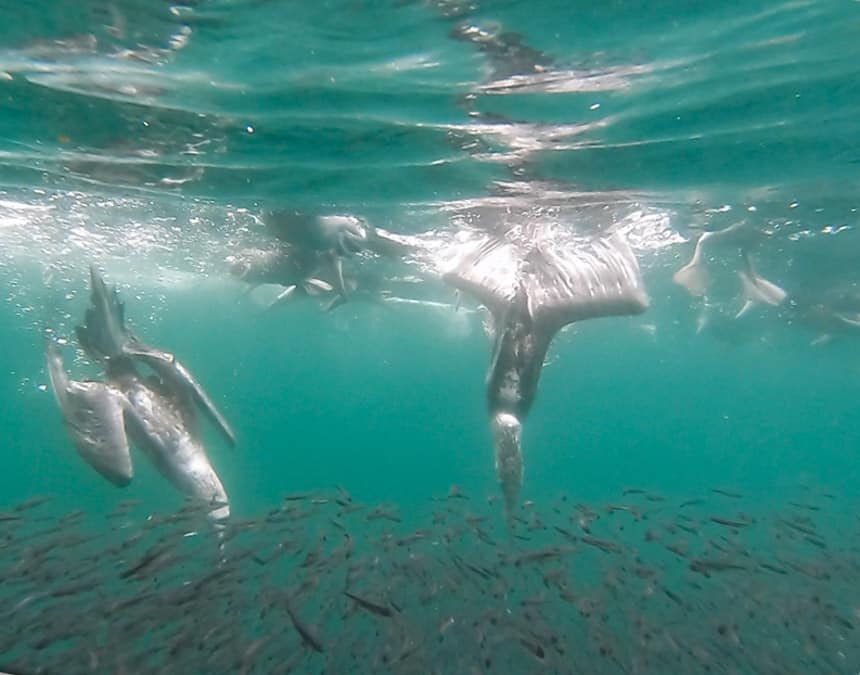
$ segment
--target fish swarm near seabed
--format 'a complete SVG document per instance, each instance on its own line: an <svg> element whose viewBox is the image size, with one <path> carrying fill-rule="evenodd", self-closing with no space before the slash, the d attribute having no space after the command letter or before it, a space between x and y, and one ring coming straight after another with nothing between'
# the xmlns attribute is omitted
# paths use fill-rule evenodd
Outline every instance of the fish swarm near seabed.
<svg viewBox="0 0 860 675"><path fill-rule="evenodd" d="M860 620L860 518L843 510L834 496L803 487L776 512L755 506L733 491L717 489L701 497L676 502L638 489L625 490L614 504L587 506L562 496L543 505L528 502L506 525L495 505L453 489L414 523L392 506L365 507L340 489L293 495L261 517L229 522L223 530L210 527L205 510L190 502L175 514L147 515L137 503L125 502L108 516L51 515L45 499L34 498L0 515L0 670L21 675L40 673L332 673L758 673L856 673L860 664L860 644L854 627ZM816 524L841 518L845 526L827 533Z"/></svg>

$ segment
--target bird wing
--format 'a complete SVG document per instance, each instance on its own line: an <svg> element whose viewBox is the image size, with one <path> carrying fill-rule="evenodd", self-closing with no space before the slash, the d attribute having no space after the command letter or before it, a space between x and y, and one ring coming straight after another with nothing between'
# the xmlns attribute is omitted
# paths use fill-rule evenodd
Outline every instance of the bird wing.
<svg viewBox="0 0 860 675"><path fill-rule="evenodd" d="M147 346L136 339L132 339L126 348L125 353L130 356L142 359L148 365L163 379L168 386L175 388L189 397L195 403L222 434L231 446L237 445L235 435L231 427L201 386L186 367L171 353Z"/></svg>
<svg viewBox="0 0 860 675"><path fill-rule="evenodd" d="M531 315L535 320L556 330L572 322L601 317L637 314L646 310L649 303L635 256L627 244L618 235L582 245L556 245L551 242L543 242L528 252L523 270L523 277Z"/></svg>
<svg viewBox="0 0 860 675"><path fill-rule="evenodd" d="M486 238L461 258L453 269L443 274L443 279L453 287L470 295L494 313L501 311L514 300L519 284L521 260L517 246L510 242L495 238Z"/></svg>

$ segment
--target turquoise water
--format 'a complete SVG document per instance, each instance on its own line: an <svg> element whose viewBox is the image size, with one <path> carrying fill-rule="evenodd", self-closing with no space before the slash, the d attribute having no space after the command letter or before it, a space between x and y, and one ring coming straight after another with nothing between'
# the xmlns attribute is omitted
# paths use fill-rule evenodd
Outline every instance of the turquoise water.
<svg viewBox="0 0 860 675"><path fill-rule="evenodd" d="M498 494L483 385L491 350L475 302L456 309L457 297L427 262L349 261L350 269L421 278L413 292L433 305L353 301L327 313L311 298L267 310L230 272L228 256L272 241L262 222L264 211L281 208L351 214L442 251L462 232L499 231L526 221L549 222L574 233L621 231L635 252L651 303L644 315L583 321L556 336L524 434L523 500L547 505L563 492L576 502L605 505L633 486L679 501L720 488L744 494L744 508L780 518L798 485L833 495L833 505L816 527L846 561L839 582L857 581L860 369L858 196L860 151L860 4L844 1L697 3L412 0L303 2L251 0L12 3L0 2L0 345L0 423L4 449L0 509L44 493L57 516L78 508L97 518L125 499L138 499L152 513L174 510L183 500L144 459L136 459L134 482L121 491L100 478L75 454L47 383L42 330L72 341L88 300L88 264L95 264L122 294L132 326L146 341L173 352L187 365L237 430L238 446L231 450L208 428L205 443L238 519L257 517L289 493L344 487L357 501L398 504L406 521L427 511L454 485L481 500ZM788 292L784 304L758 303L740 319L742 251L750 255L759 274ZM691 294L672 277L689 261L699 234L734 227L731 236L711 239L704 253L710 279L705 297ZM857 648L831 660L795 661L796 672L858 672ZM97 367L65 345L66 365L77 379L100 377ZM716 672L789 672L727 662ZM860 616L858 597L840 597L855 624ZM610 670L605 672L674 672L665 666ZM471 672L440 660L434 672ZM490 36L482 42L455 37L471 30ZM292 672L321 672L311 658ZM487 508L503 530L502 505Z"/></svg>

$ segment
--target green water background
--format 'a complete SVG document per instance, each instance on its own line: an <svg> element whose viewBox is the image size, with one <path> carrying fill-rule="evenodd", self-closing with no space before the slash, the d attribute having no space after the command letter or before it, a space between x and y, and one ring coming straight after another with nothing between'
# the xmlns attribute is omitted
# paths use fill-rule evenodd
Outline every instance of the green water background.
<svg viewBox="0 0 860 675"><path fill-rule="evenodd" d="M581 191L616 190L669 210L673 228L720 227L740 218L771 235L755 249L762 266L790 289L855 283L859 96L856 38L859 6L850 2L769 3L652 3L486 2L452 20L431 3L342 2L316 3L205 2L180 21L131 1L118 5L135 29L113 43L103 29L106 3L88 2L81 13L17 4L0 31L3 46L0 123L2 196L38 205L55 191L82 190L51 214L59 232L97 228L117 210L100 195L143 201L142 227L158 236L161 216L179 200L185 211L170 224L191 232L191 215L203 208L260 210L284 204L358 212L398 231L420 232L446 222L435 208L451 200L486 196L493 181L511 179L511 166L468 156L451 144L448 126L470 121L457 99L485 79L488 60L471 46L448 38L455 21L496 22L574 71L642 68L616 87L552 94L479 95L474 109L545 125L598 123L571 148L538 152L521 167L529 181L556 181ZM211 393L237 430L240 447L231 451L209 434L210 452L238 515L254 513L291 491L341 484L360 498L418 505L456 485L482 496L496 493L483 387L490 349L476 318L348 305L329 316L304 303L265 315L217 282L157 291L146 285L122 287L130 315L145 338L176 353ZM816 334L771 315L750 318L728 340L696 332L690 300L668 281L691 251L680 246L640 258L653 306L642 319L606 319L583 324L557 338L525 431L525 499L538 499L564 491L584 501L614 499L624 487L639 486L676 496L723 485L776 504L786 486L805 482L839 493L849 513L856 498L858 344L850 337L811 349ZM0 424L4 454L0 491L4 505L41 492L56 495L58 508L108 509L124 496L169 509L179 499L145 461L136 461L136 481L122 492L105 483L76 457L46 385L40 329L66 311L65 333L84 310L86 266L104 253L98 249L47 261L64 272L46 286L38 261L2 258L8 300L0 304ZM183 22L194 31L186 49L155 64L130 67L116 78L139 85L144 94L126 97L73 75L105 68L95 57L135 43L161 44ZM98 32L101 52L69 59L73 74L59 67L51 79L17 54L34 40L55 40L89 30ZM233 251L223 227L204 231L211 241L174 244L172 253L191 271ZM201 166L203 178L169 189L149 183ZM133 252L127 262L140 279L159 274L147 256ZM388 65L410 57L435 66L386 70ZM199 156L181 154L188 139L207 140ZM823 231L847 226L837 240ZM157 153L141 163L138 149ZM74 374L97 374L76 363Z"/></svg>
<svg viewBox="0 0 860 675"><path fill-rule="evenodd" d="M310 304L264 315L211 293L198 291L170 297L158 323L144 333L148 339L173 349L207 388L237 429L239 447L230 450L209 432L210 455L228 489L236 516L254 515L287 493L341 485L360 500L397 502L407 509L425 506L455 483L476 497L495 494L491 446L486 424L483 378L490 350L478 324L466 337L446 335L446 318L356 306L324 317ZM834 492L856 504L857 380L854 345L850 341L812 350L801 338L779 347L757 344L729 345L685 332L659 331L653 337L634 320L603 320L559 336L543 376L539 399L525 427L525 499L546 500L562 492L590 504L616 500L624 487L639 487L682 498L720 486L745 493L754 503L784 505L786 488L807 484ZM7 366L2 377L4 443L3 502L10 505L33 494L56 494L58 509L110 510L122 498L142 498L155 510L177 504L179 499L140 455L136 455L134 484L119 491L83 465L66 436L51 393L37 388L45 382L40 336L6 308L1 325ZM75 375L98 374L77 364Z"/></svg>

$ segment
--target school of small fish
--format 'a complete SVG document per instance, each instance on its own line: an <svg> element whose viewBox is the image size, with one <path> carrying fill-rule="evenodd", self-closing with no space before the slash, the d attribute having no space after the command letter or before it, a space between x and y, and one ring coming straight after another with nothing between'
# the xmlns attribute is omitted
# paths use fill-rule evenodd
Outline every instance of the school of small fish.
<svg viewBox="0 0 860 675"><path fill-rule="evenodd" d="M484 499L454 487L419 513L401 513L397 506L359 504L343 488L289 495L265 514L213 527L198 501L169 514L148 513L140 502L121 502L111 514L52 513L48 498L35 497L0 514L0 671L13 674L160 673L478 674L483 673L770 673L775 675L859 672L860 650L856 627L860 619L860 517L841 508L839 499L816 488L798 487L778 511L765 510L737 492L722 488L681 500L630 487L611 504L585 505L563 495L543 504L527 502L507 522L500 517L495 495Z"/></svg>

